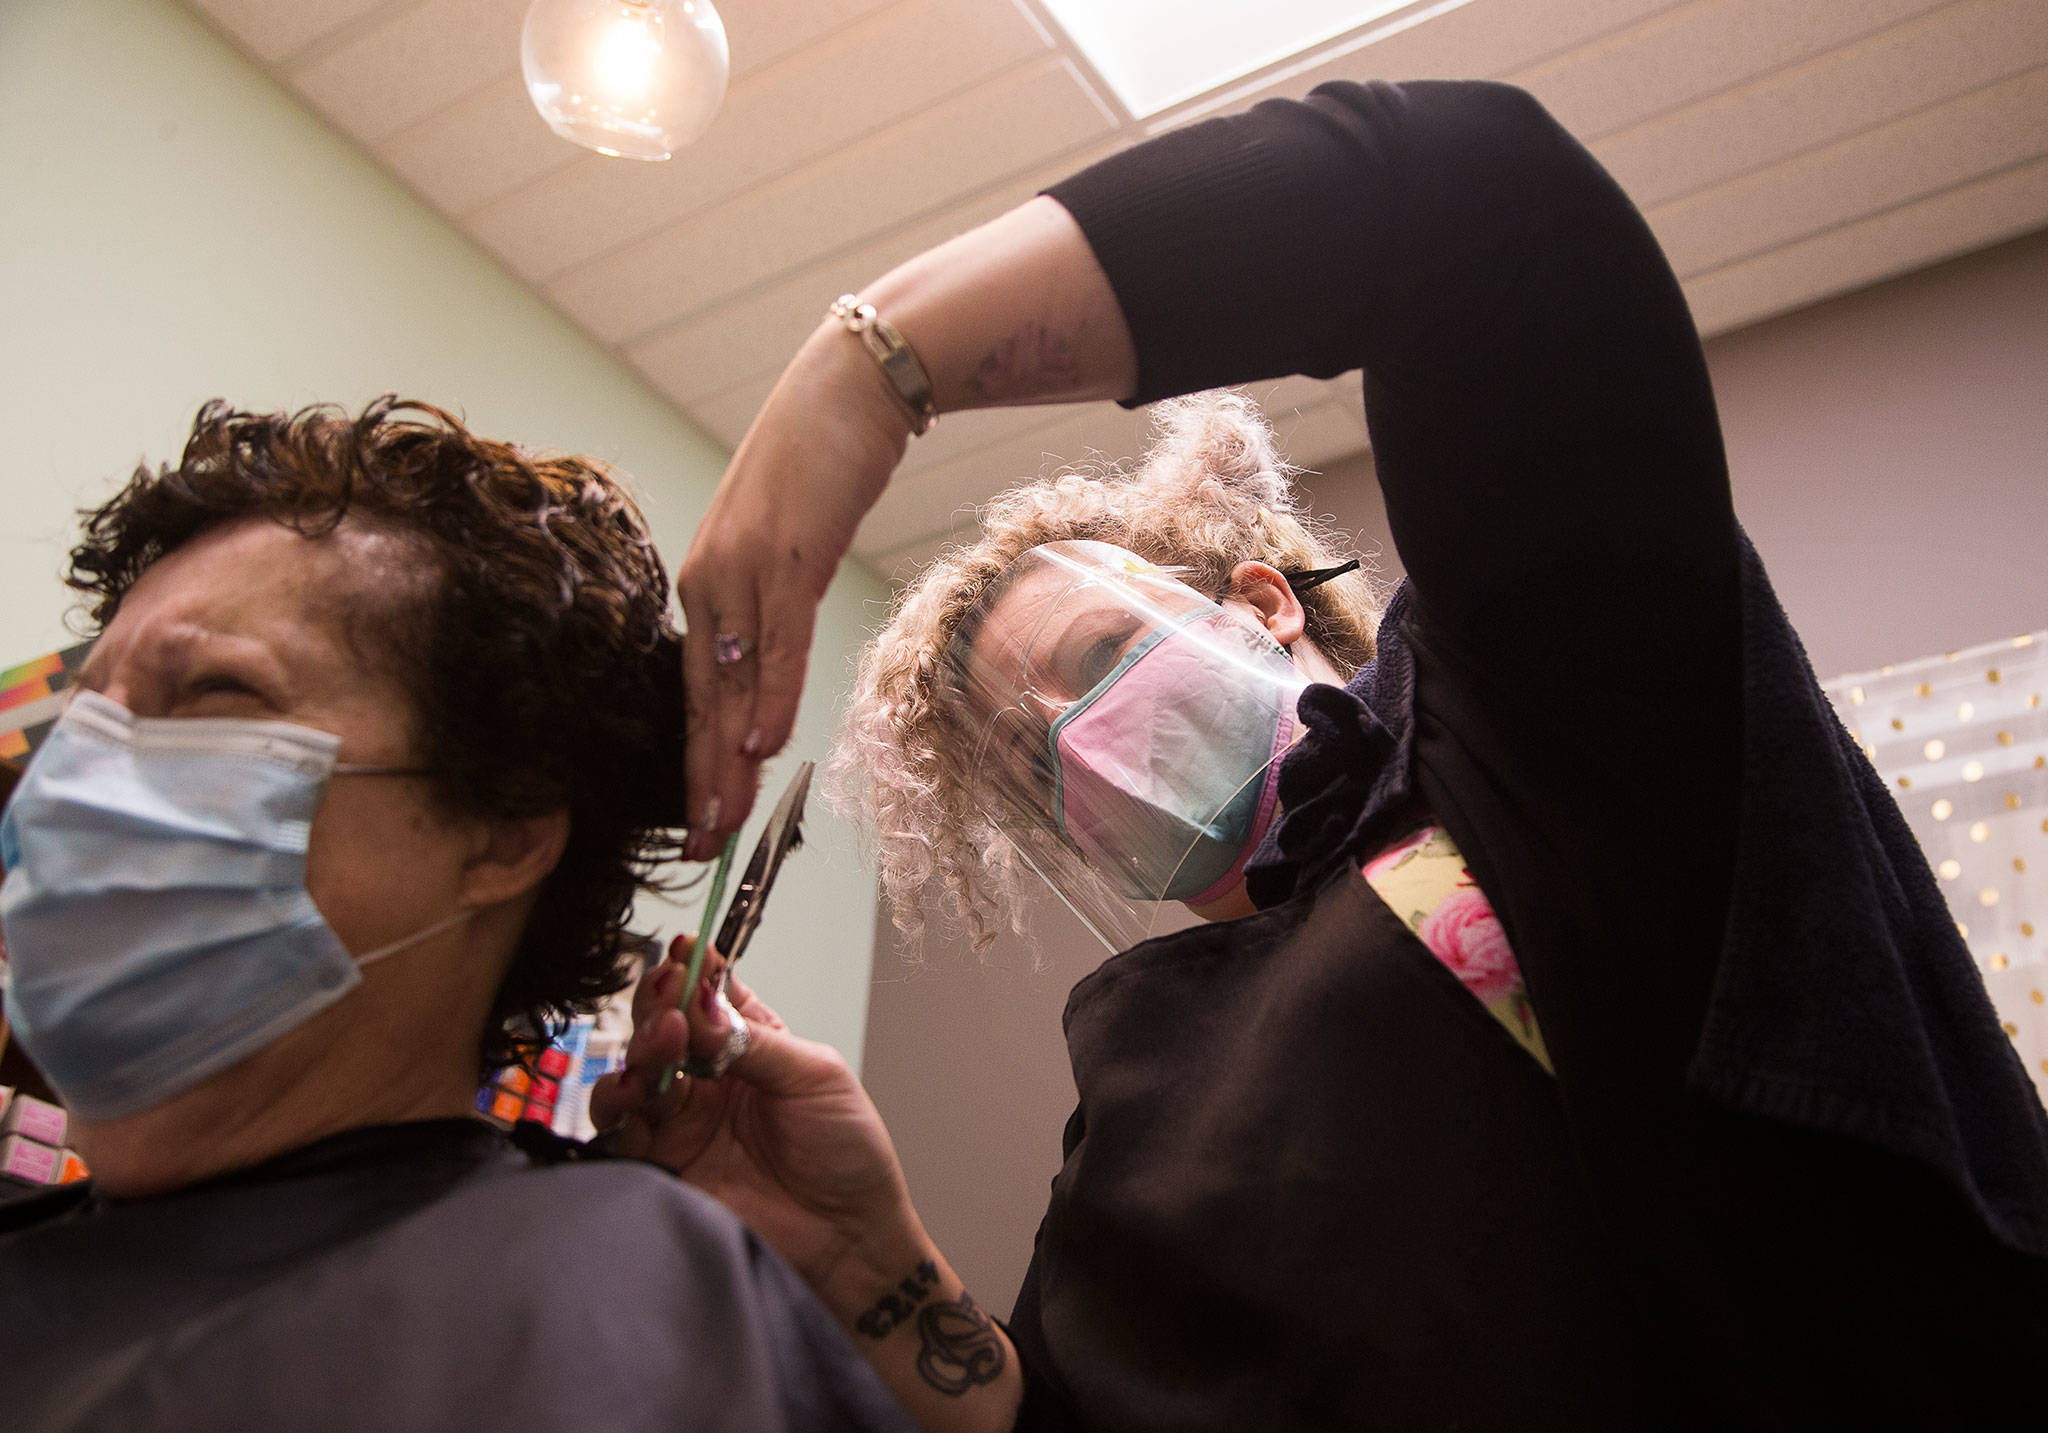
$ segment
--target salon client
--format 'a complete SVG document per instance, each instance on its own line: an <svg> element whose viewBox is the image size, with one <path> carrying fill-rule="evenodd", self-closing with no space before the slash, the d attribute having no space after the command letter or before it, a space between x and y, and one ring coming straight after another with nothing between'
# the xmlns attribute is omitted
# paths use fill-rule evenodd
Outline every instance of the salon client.
<svg viewBox="0 0 2048 1433"><path fill-rule="evenodd" d="M692 790L706 846L746 812L756 759L786 737L816 592L933 410L1108 397L1135 403L1256 378L1362 370L1378 475L1407 575L1355 680L1336 686L1288 508L1227 458L1176 494L1230 518L1190 535L1132 520L1140 499L1071 482L1005 503L1000 528L915 584L869 660L854 722L864 759L891 733L912 744L877 772L875 816L905 875L936 871L975 907L975 868L1061 847L1106 877L1169 895L1142 821L1096 819L1121 796L1222 846L1195 901L1226 920L1138 945L1076 987L1066 1025L1080 1098L1010 1336L956 1389L961 1425L1113 1429L1993 1426L2048 1354L2048 1122L1999 1029L1921 856L1875 775L1829 711L1734 515L1707 370L1678 285L1639 215L1599 166L1524 93L1495 85L1342 86L1176 131L1119 155L875 282L804 344L739 449L681 576L693 693ZM893 1252L907 1284L835 1289L797 1255L829 1304L882 1309L869 1349L961 1331L960 1297L926 1329L913 1270L932 1256L882 1143L822 1184L755 1137L767 1112L824 1098L832 1078L754 1002L761 1038L716 1098L642 1105L637 1072L611 1094L645 1147L730 1203L774 1241ZM1533 1036L1519 1040L1388 896L1390 870L1426 860L1465 874L1502 930ZM1270 805L1179 812L1204 710L1260 709L1287 667L1313 679L1232 757L1254 773L1284 748ZM1194 628L1247 654L1239 663L1183 661ZM640 1064L681 1038L667 1015L642 1027ZM1145 677L1156 660L1183 663L1178 684Z"/></svg>
<svg viewBox="0 0 2048 1433"><path fill-rule="evenodd" d="M587 459L539 459L426 406L381 400L354 417L202 409L179 463L135 477L88 520L68 570L101 630L67 705L0 819L9 1021L64 1101L93 1179L0 1210L0 1425L10 1430L542 1429L903 1430L911 1423L788 1267L713 1202L644 1163L572 1161L547 1137L518 1148L472 1114L480 1073L517 1055L519 1038L616 990L627 910L674 841L683 720L666 576L637 509L618 481Z"/></svg>

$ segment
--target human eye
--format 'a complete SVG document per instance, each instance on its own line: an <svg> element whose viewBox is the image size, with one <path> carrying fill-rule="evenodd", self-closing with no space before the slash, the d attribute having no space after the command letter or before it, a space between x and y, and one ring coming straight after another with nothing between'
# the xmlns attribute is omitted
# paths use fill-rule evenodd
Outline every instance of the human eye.
<svg viewBox="0 0 2048 1433"><path fill-rule="evenodd" d="M1108 676L1121 658L1124 643L1116 637L1104 636L1091 643L1083 653L1076 683L1084 690L1090 690Z"/></svg>
<svg viewBox="0 0 2048 1433"><path fill-rule="evenodd" d="M232 713L253 708L270 708L272 704L264 691L249 678L227 669L202 669L189 676L182 685L179 704L180 714L195 716Z"/></svg>
<svg viewBox="0 0 2048 1433"><path fill-rule="evenodd" d="M1068 696L1077 698L1091 691L1111 674L1128 650L1137 632L1136 620L1121 614L1113 618L1078 625L1061 644L1057 675Z"/></svg>
<svg viewBox="0 0 2048 1433"><path fill-rule="evenodd" d="M189 684L189 689L195 694L218 692L228 692L255 695L254 689L245 679L224 673L213 673L198 677Z"/></svg>

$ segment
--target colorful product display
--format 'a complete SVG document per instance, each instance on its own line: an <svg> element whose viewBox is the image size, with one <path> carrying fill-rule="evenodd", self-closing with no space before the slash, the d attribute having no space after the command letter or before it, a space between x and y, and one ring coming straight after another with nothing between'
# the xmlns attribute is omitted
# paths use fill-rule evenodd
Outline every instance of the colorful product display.
<svg viewBox="0 0 2048 1433"><path fill-rule="evenodd" d="M64 1143L68 1118L61 1107L31 1096L14 1094L10 1097L4 1113L0 1115L0 1134L18 1134L36 1142L53 1147L61 1147Z"/></svg>
<svg viewBox="0 0 2048 1433"><path fill-rule="evenodd" d="M60 1151L18 1135L0 1136L0 1173L20 1182L30 1184L47 1184L56 1182L62 1156Z"/></svg>
<svg viewBox="0 0 2048 1433"><path fill-rule="evenodd" d="M90 643L81 643L0 670L0 759L23 762L50 729L62 705L62 694L89 650Z"/></svg>
<svg viewBox="0 0 2048 1433"><path fill-rule="evenodd" d="M589 1115L590 1090L603 1075L624 1066L625 1033L619 1026L628 1017L623 1006L616 1012L609 1008L600 1015L579 1017L534 1060L532 1068L513 1067L499 1072L477 1092L478 1113L506 1128L521 1120L540 1122L564 1137L588 1139L597 1133Z"/></svg>
<svg viewBox="0 0 2048 1433"><path fill-rule="evenodd" d="M64 1109L46 1101L18 1093L14 1088L0 1085L0 1181L32 1186L74 1182L89 1177L86 1165L75 1152L63 1146L69 1123Z"/></svg>

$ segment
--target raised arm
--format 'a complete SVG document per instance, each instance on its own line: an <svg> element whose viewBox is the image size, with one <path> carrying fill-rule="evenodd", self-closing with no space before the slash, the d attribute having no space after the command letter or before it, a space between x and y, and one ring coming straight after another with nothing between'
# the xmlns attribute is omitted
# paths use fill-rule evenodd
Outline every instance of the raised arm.
<svg viewBox="0 0 2048 1433"><path fill-rule="evenodd" d="M722 833L738 828L754 798L760 760L780 749L793 728L817 606L859 523L881 494L909 441L911 419L860 342L835 319L816 328L782 375L736 452L678 574L687 625L686 678L691 717L689 756L693 859L715 855ZM939 411L1128 396L1136 382L1136 359L1116 296L1076 222L1063 206L1043 196L900 266L860 294L905 335L930 375ZM715 661L712 638L732 632L753 644L753 656L723 667Z"/></svg>
<svg viewBox="0 0 2048 1433"><path fill-rule="evenodd" d="M1329 85L1305 102L1277 102L1170 133L1105 161L996 221L921 256L862 290L921 355L941 410L1102 397L1135 400L1299 372L1327 376L1363 366L1378 466L1398 547L1436 630L1449 644L1501 674L1609 663L1635 639L1687 645L1714 640L1732 609L1735 535L1710 386L1680 289L1639 215L1600 167L1525 93L1489 84ZM689 778L705 856L750 807L759 761L789 736L817 600L908 442L909 419L854 336L824 322L798 354L742 443L680 573L693 721ZM716 632L758 643L753 656L723 668L712 660Z"/></svg>
<svg viewBox="0 0 2048 1433"><path fill-rule="evenodd" d="M1679 284L1639 212L1597 162L1524 91L1482 82L1324 86L1303 103L1277 103L1173 133L1102 162L1050 190L1075 215L1112 284L1137 345L1137 400L1300 372L1324 377L1362 368L1375 462L1396 543L1433 635L1493 673L1527 682L1573 671L1598 680L1619 662L1642 666L1635 638L1669 649L1732 636L1737 542L1711 383Z"/></svg>

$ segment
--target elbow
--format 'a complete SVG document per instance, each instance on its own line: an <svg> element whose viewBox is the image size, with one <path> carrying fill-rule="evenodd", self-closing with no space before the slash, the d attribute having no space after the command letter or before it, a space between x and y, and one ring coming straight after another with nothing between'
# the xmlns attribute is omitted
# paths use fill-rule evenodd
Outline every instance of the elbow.
<svg viewBox="0 0 2048 1433"><path fill-rule="evenodd" d="M1445 150L1439 160L1451 171L1483 176L1504 190L1539 191L1599 170L1591 155L1533 94L1516 86L1490 81L1445 82L1445 88L1457 90L1457 121L1432 126Z"/></svg>

